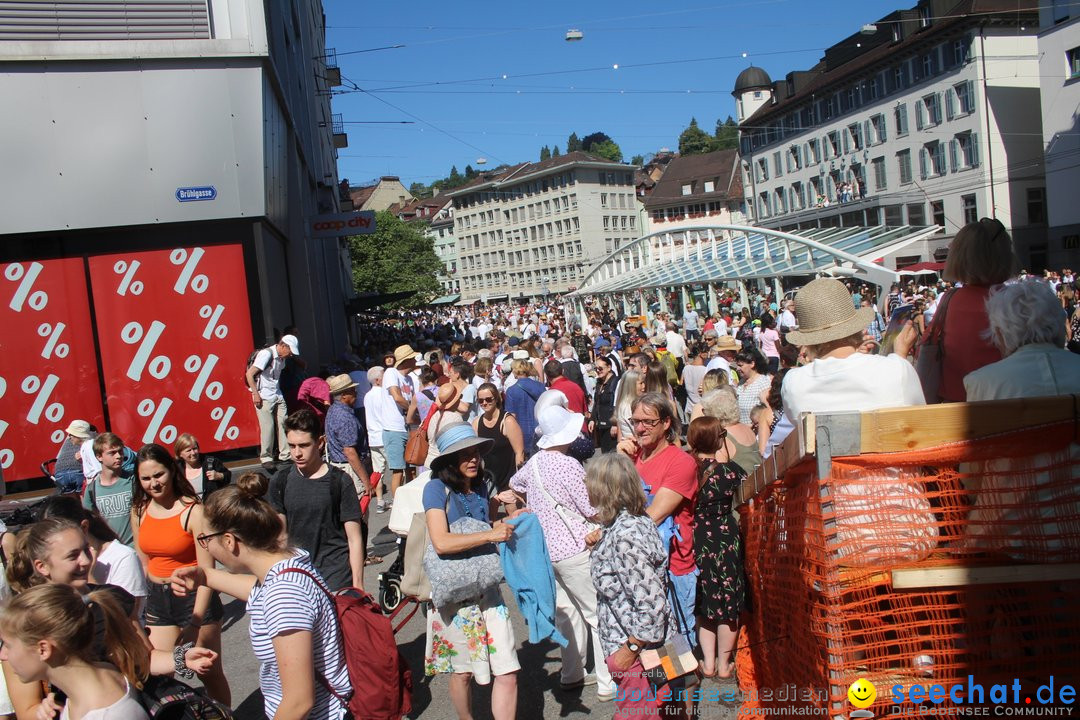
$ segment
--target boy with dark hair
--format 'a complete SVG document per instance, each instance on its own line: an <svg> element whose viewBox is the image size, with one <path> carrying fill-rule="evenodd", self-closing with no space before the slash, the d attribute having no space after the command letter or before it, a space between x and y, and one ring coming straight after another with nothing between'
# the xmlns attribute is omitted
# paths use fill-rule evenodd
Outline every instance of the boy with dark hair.
<svg viewBox="0 0 1080 720"><path fill-rule="evenodd" d="M287 531L290 544L306 550L331 590L352 586L362 589L365 548L362 530L362 516L356 490L351 479L342 471L325 463L323 459L324 438L322 424L311 410L304 408L287 416L283 424L292 464L278 472L271 480L268 493L269 504L281 515Z"/></svg>
<svg viewBox="0 0 1080 720"><path fill-rule="evenodd" d="M99 513L124 545L132 546L131 507L134 485L134 453L124 445L123 439L111 432L103 432L95 438L92 446L95 457L101 465L100 473L88 481L82 501L84 507Z"/></svg>

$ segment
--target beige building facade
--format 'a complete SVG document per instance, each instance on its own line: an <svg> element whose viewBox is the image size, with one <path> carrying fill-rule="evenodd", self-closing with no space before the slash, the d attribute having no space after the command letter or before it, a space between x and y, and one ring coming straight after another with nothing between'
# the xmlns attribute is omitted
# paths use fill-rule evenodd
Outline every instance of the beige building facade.
<svg viewBox="0 0 1080 720"><path fill-rule="evenodd" d="M489 302L558 294L575 289L593 265L621 246L640 236L632 165L613 162L579 151L541 162L521 164L487 176L449 193L454 205L454 235L456 240L459 288L463 301Z"/></svg>

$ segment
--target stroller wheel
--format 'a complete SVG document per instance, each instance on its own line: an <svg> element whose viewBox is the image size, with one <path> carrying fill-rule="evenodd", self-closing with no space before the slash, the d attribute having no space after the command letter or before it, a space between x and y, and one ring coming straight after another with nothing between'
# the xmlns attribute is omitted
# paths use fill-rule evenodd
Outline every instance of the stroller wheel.
<svg viewBox="0 0 1080 720"><path fill-rule="evenodd" d="M385 612L390 612L397 608L402 602L402 595L399 580L395 578L387 580L380 588L379 602Z"/></svg>

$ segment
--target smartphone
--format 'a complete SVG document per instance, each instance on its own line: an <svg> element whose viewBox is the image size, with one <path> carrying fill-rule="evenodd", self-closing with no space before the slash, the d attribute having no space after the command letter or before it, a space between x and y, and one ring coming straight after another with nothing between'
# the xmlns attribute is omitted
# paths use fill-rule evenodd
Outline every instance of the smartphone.
<svg viewBox="0 0 1080 720"><path fill-rule="evenodd" d="M881 345L880 354L885 355L892 353L895 340L902 330L906 322L912 317L914 310L914 304L906 304L895 308L890 318L883 336Z"/></svg>

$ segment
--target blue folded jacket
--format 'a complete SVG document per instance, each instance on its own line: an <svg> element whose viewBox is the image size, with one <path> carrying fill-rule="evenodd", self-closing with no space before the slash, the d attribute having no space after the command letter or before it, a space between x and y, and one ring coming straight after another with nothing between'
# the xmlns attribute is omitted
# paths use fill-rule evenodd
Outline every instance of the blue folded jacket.
<svg viewBox="0 0 1080 720"><path fill-rule="evenodd" d="M514 593L515 599L529 629L529 642L536 643L548 638L564 647L569 643L557 629L555 623L555 608L556 588L553 570L542 529L535 514L527 512L505 522L515 528L509 540L500 546L501 559L506 582Z"/></svg>

